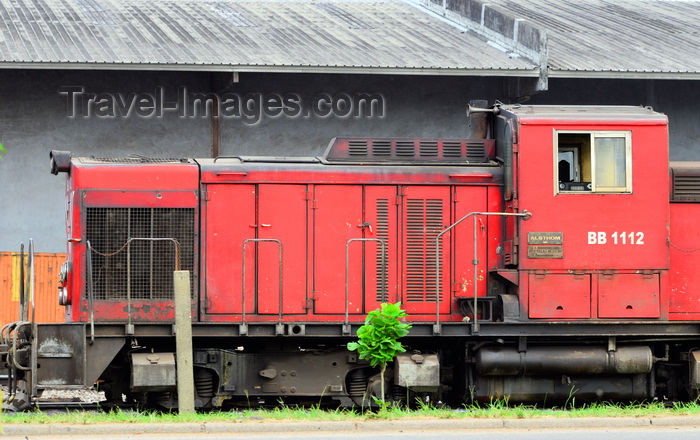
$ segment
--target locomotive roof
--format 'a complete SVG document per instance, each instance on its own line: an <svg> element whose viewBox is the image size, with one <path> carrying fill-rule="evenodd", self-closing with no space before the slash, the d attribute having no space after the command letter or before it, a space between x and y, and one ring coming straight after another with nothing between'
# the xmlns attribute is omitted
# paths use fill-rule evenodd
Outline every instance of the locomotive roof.
<svg viewBox="0 0 700 440"><path fill-rule="evenodd" d="M521 119L526 118L540 119L545 117L549 122L553 119L568 120L592 120L611 123L622 121L629 124L631 120L637 120L643 123L659 123L666 124L667 118L664 114L654 111L651 107L637 106L573 106L559 105L555 106L545 105L508 105L500 107L503 110L515 114Z"/></svg>

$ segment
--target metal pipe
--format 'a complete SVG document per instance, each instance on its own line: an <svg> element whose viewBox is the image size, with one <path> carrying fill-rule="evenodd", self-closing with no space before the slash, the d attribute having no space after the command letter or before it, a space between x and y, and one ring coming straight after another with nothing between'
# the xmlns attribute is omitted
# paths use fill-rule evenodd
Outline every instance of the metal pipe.
<svg viewBox="0 0 700 440"><path fill-rule="evenodd" d="M604 347L575 347L548 346L544 347L532 347L523 352L519 351L517 347L485 347L476 352L476 363L477 371L483 375L497 375L502 376L555 374L582 375L619 374L646 374L651 371L655 359L651 350L648 346L630 346L618 347L614 350L608 350Z"/></svg>
<svg viewBox="0 0 700 440"><path fill-rule="evenodd" d="M126 250L127 254L127 261L126 265L127 273L127 318L128 322L127 323L126 334L131 336L134 332L133 330L132 315L131 290L131 252L130 245L131 241L130 238L127 242L127 246ZM131 237L131 228L132 224L131 215L131 208L129 208L128 213L127 226L128 224L127 236Z"/></svg>
<svg viewBox="0 0 700 440"><path fill-rule="evenodd" d="M88 299L89 317L91 336L90 343L93 344L94 342L94 287L92 257L92 250L91 243L88 239L87 244L88 251L86 259L87 271L87 278L88 282L87 289Z"/></svg>
<svg viewBox="0 0 700 440"><path fill-rule="evenodd" d="M19 302L19 321L26 321L27 319L26 313L25 294L25 262L24 243L21 243L20 250L20 272L19 276L20 282L19 291L20 295Z"/></svg>
<svg viewBox="0 0 700 440"><path fill-rule="evenodd" d="M27 371L32 370L32 366L23 366L18 363L16 354L18 346L17 345L18 336L20 332L18 331L23 327L29 325L31 327L32 323L28 321L22 321L18 322L15 328L12 339L12 353L13 351L12 362L17 369Z"/></svg>
<svg viewBox="0 0 700 440"><path fill-rule="evenodd" d="M469 123L469 132L466 139L486 139L488 134L488 123L487 112L490 111L485 109L488 105L488 101L484 100L473 100L468 103L467 112Z"/></svg>
<svg viewBox="0 0 700 440"><path fill-rule="evenodd" d="M28 263L28 274L29 282L28 288L29 296L31 303L31 319L32 325L35 321L35 274L34 251L34 244L33 239L29 238Z"/></svg>

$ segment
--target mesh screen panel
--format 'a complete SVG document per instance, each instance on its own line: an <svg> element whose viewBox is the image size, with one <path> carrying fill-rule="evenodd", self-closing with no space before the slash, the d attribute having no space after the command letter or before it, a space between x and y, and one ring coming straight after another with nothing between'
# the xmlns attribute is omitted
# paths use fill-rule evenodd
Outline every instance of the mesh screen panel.
<svg viewBox="0 0 700 440"><path fill-rule="evenodd" d="M92 273L94 299L119 300L126 299L129 292L132 299L149 299L160 300L173 298L173 272L176 268L176 261L179 257L180 270L194 271L194 224L195 214L193 208L87 208L86 236L92 247ZM138 239L165 239L176 239L179 245L179 254L175 245L171 240L148 241Z"/></svg>

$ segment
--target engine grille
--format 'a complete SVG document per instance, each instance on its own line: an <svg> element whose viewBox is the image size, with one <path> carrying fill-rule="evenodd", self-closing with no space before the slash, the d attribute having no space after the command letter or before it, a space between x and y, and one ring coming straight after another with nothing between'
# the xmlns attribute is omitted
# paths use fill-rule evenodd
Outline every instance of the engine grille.
<svg viewBox="0 0 700 440"><path fill-rule="evenodd" d="M194 236L195 213L193 208L88 208L86 220L86 236L93 250L91 254L92 264L92 285L94 298L104 300L126 300L128 293L132 299L168 300L173 298L173 272L179 259L179 269L194 271ZM179 244L179 250L171 240L138 240L140 239L175 239Z"/></svg>

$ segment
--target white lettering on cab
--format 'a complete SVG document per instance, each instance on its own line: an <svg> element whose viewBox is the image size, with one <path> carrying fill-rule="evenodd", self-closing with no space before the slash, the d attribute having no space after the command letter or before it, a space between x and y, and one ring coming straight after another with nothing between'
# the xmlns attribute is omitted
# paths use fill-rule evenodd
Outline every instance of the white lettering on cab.
<svg viewBox="0 0 700 440"><path fill-rule="evenodd" d="M644 245L645 234L642 232L613 232L610 236L610 242L615 245L621 244L622 245ZM588 244L594 245L597 244L608 244L608 233L601 231L588 231Z"/></svg>

